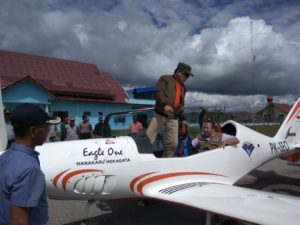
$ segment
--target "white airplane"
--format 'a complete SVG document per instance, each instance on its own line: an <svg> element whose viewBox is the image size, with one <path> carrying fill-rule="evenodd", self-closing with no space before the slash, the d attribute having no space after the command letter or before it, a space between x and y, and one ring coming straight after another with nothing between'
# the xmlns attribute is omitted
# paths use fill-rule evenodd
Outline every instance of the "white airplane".
<svg viewBox="0 0 300 225"><path fill-rule="evenodd" d="M256 132L234 121L227 121L222 126L223 131L236 136L240 141L239 145L228 146L224 149L216 149L182 158L156 158L147 144L147 139L140 137L136 139L128 136L121 137L47 143L35 149L40 152L41 166L46 178L48 197L55 199L91 200L100 200L138 198L151 198L193 207L213 213L223 215L243 221L257 224L288 225L300 224L300 198L292 196L278 194L234 186L235 182L257 167L277 157L289 154L300 148L300 99L298 99L286 118L275 137L271 138ZM1 140L0 145L2 152L5 148L7 141L3 116L1 112L0 117ZM3 113L2 98L0 94L0 109ZM210 218L205 223L210 224Z"/></svg>

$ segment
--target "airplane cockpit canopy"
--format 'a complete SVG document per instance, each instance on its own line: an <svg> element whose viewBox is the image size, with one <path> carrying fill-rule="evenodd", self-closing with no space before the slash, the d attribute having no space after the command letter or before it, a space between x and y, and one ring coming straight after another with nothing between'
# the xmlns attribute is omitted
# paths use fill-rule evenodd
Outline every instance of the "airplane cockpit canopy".
<svg viewBox="0 0 300 225"><path fill-rule="evenodd" d="M234 136L236 136L237 130L236 131L236 126L233 124L229 122L230 123L227 123L221 127L221 131L224 133Z"/></svg>

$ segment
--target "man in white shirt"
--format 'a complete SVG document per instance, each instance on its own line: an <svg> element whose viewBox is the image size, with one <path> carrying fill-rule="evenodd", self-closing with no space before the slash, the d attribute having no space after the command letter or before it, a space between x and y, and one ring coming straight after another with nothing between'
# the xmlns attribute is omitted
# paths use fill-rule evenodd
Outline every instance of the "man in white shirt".
<svg viewBox="0 0 300 225"><path fill-rule="evenodd" d="M5 121L6 129L8 140L8 144L7 148L9 148L12 142L14 141L15 137L15 136L14 132L13 127L10 120L11 115L11 111L9 109L5 109L4 111L4 115Z"/></svg>
<svg viewBox="0 0 300 225"><path fill-rule="evenodd" d="M77 125L75 123L75 118L72 116L71 115L69 122L69 124L66 124L65 128L66 130L66 139L64 140L78 140L79 129Z"/></svg>

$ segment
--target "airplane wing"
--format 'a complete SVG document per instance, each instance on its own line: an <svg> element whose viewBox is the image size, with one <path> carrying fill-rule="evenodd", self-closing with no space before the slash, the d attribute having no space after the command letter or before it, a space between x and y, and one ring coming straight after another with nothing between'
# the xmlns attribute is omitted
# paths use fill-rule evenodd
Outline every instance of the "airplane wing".
<svg viewBox="0 0 300 225"><path fill-rule="evenodd" d="M281 224L291 225L298 224L300 220L300 212L299 214L300 201L299 197L290 196L267 192L229 185L213 183L205 183L199 182L185 183L178 185L169 186L167 180L158 184L146 185L143 189L142 194L145 196L162 200L190 206L218 214L224 215L241 220L258 224L283 225Z"/></svg>

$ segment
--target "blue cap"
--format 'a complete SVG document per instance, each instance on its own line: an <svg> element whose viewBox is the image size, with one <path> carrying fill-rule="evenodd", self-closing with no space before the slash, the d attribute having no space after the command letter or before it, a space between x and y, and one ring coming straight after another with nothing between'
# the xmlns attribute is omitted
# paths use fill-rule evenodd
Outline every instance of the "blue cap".
<svg viewBox="0 0 300 225"><path fill-rule="evenodd" d="M12 113L11 118L12 125L16 124L28 127L34 126L45 125L57 124L60 123L60 117L55 120L51 120L51 119L47 113L38 105L29 103L25 103L15 108Z"/></svg>

